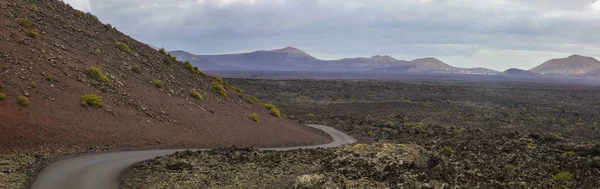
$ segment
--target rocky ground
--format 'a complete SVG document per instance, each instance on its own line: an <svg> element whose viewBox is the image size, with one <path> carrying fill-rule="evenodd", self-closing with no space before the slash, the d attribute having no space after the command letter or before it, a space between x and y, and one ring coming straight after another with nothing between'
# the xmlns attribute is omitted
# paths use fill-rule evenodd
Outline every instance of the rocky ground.
<svg viewBox="0 0 600 189"><path fill-rule="evenodd" d="M360 139L362 144L335 149L307 150L288 152L260 152L244 149L224 149L207 152L188 152L159 158L136 165L124 177L124 188L144 188L159 183L172 188L209 187L230 188L243 185L259 188L309 188L347 187L352 188L577 188L595 188L600 185L600 103L599 88L594 86L511 83L436 82L329 81L306 80L288 81L266 80L244 80L228 79L230 83L277 105L286 116L303 123L316 123L332 126L350 133ZM369 149L362 153L356 149ZM262 185L244 185L252 183Z"/></svg>

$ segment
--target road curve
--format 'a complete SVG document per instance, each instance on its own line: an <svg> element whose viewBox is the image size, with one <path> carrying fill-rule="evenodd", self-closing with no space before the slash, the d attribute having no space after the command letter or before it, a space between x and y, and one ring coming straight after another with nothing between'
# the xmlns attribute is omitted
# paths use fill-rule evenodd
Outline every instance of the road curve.
<svg viewBox="0 0 600 189"><path fill-rule="evenodd" d="M67 159L55 163L45 168L37 177L31 189L115 189L119 188L118 177L120 173L128 167L138 162L154 158L158 156L164 156L186 149L171 149L169 150L155 150L139 151L117 152L96 154ZM263 148L260 150L271 150L282 151L298 149L308 149L337 147L346 144L356 143L356 139L346 134L331 127L319 125L307 125L323 131L332 137L333 142L326 144L310 146L306 146L279 148ZM197 150L208 150L206 149L194 149Z"/></svg>

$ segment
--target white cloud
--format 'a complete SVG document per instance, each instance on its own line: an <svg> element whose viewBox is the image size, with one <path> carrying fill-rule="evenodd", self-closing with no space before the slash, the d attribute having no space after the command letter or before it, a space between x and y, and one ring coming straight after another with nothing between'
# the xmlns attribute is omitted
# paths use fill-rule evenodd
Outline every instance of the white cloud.
<svg viewBox="0 0 600 189"><path fill-rule="evenodd" d="M599 0L595 2L590 4L589 7L591 10L597 13L600 13L600 0Z"/></svg>
<svg viewBox="0 0 600 189"><path fill-rule="evenodd" d="M89 0L62 0L65 2L69 4L74 8L85 12L92 12L92 9Z"/></svg>
<svg viewBox="0 0 600 189"><path fill-rule="evenodd" d="M542 56L573 54L595 55L590 49L597 49L600 42L600 0L405 0L401 1L393 0L174 0L170 1L156 0L92 0L92 7L101 20L136 38L152 44L170 49L182 49L196 53L206 53L210 54L296 46L309 52L329 58L334 58L386 54L408 59L427 56L446 57L456 66L506 68L513 65L522 68L530 68L539 63ZM85 6L87 1L68 0L74 7Z"/></svg>

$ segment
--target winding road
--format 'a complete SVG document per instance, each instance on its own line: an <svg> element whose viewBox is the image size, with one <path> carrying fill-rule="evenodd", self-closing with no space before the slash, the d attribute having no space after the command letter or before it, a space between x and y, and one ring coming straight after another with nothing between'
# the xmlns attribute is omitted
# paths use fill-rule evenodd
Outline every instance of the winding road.
<svg viewBox="0 0 600 189"><path fill-rule="evenodd" d="M45 168L38 176L34 182L32 189L115 189L119 188L119 183L118 178L120 173L128 167L138 162L154 158L158 156L164 156L186 149L173 149L169 150L159 150L137 151L103 153L84 156L63 160L55 163ZM269 150L282 151L298 149L330 148L348 144L355 143L356 139L346 134L331 127L320 125L307 125L323 131L332 137L333 142L326 144L310 146L289 147L281 148L263 148L260 150ZM195 149L198 150L208 150L206 149Z"/></svg>

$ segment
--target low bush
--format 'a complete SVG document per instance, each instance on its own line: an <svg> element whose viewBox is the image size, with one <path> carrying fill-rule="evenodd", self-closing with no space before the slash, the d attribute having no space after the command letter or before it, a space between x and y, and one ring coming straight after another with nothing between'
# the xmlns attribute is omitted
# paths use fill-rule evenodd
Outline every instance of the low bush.
<svg viewBox="0 0 600 189"><path fill-rule="evenodd" d="M6 71L7 69L8 71L9 67L7 64L3 64L5 65L2 65L2 69Z"/></svg>
<svg viewBox="0 0 600 189"><path fill-rule="evenodd" d="M552 177L553 180L562 181L567 181L569 182L573 180L574 178L574 174L568 171L564 171L559 173L558 173Z"/></svg>
<svg viewBox="0 0 600 189"><path fill-rule="evenodd" d="M26 31L26 35L29 37L33 38L37 38L40 34L32 29L27 29Z"/></svg>
<svg viewBox="0 0 600 189"><path fill-rule="evenodd" d="M19 19L19 25L20 25L25 28L27 29L31 29L33 28L32 25L32 21L28 18L21 18L23 19Z"/></svg>
<svg viewBox="0 0 600 189"><path fill-rule="evenodd" d="M190 93L191 96L199 100L203 100L203 96L198 92L195 90L191 90Z"/></svg>
<svg viewBox="0 0 600 189"><path fill-rule="evenodd" d="M89 93L91 94L86 94L81 97L81 104L84 106L98 107L102 107L103 105L103 101L101 97L95 94Z"/></svg>
<svg viewBox="0 0 600 189"><path fill-rule="evenodd" d="M76 10L74 14L75 15L78 17L83 17L84 14L83 11Z"/></svg>
<svg viewBox="0 0 600 189"><path fill-rule="evenodd" d="M98 81L103 82L109 82L108 76L105 74L99 66L95 65L96 66L90 66L92 67L88 68L88 72L89 76Z"/></svg>
<svg viewBox="0 0 600 189"><path fill-rule="evenodd" d="M18 103L22 106L28 106L30 103L29 99L25 96L19 96L18 99Z"/></svg>
<svg viewBox="0 0 600 189"><path fill-rule="evenodd" d="M266 104L262 104L268 109L278 108L276 106L270 103L264 103Z"/></svg>
<svg viewBox="0 0 600 189"><path fill-rule="evenodd" d="M131 66L130 69L135 72L138 73L142 72L141 71L141 67L142 69L141 65L133 65L135 66Z"/></svg>
<svg viewBox="0 0 600 189"><path fill-rule="evenodd" d="M278 118L282 117L281 116L280 110L276 108L272 108L271 110L270 108L270 113L274 116Z"/></svg>
<svg viewBox="0 0 600 189"><path fill-rule="evenodd" d="M46 75L45 79L50 82L54 82L58 81L54 76L50 75Z"/></svg>
<svg viewBox="0 0 600 189"><path fill-rule="evenodd" d="M442 149L443 152L455 153L455 150L454 150L448 146L444 146Z"/></svg>
<svg viewBox="0 0 600 189"><path fill-rule="evenodd" d="M569 157L575 156L576 154L576 152L572 151L568 151L570 152L565 152L564 156Z"/></svg>
<svg viewBox="0 0 600 189"><path fill-rule="evenodd" d="M3 100L7 98L7 94L5 93L0 93L0 100Z"/></svg>
<svg viewBox="0 0 600 189"><path fill-rule="evenodd" d="M193 66L189 61L186 61L185 64L186 68L191 72L196 74L200 72L197 67Z"/></svg>
<svg viewBox="0 0 600 189"><path fill-rule="evenodd" d="M254 122L259 122L259 119L258 114L254 113L250 114L249 117L250 119L256 121Z"/></svg>
<svg viewBox="0 0 600 189"><path fill-rule="evenodd" d="M168 53L168 57L173 61L177 61L177 58L170 53Z"/></svg>
<svg viewBox="0 0 600 189"><path fill-rule="evenodd" d="M38 87L37 83L35 82L31 82L30 85L31 87L36 88Z"/></svg>
<svg viewBox="0 0 600 189"><path fill-rule="evenodd" d="M159 51L160 53L161 51L161 53L166 55L167 54L165 49L164 48L160 48Z"/></svg>
<svg viewBox="0 0 600 189"><path fill-rule="evenodd" d="M454 129L453 132L455 134L461 134L463 131L463 129Z"/></svg>
<svg viewBox="0 0 600 189"><path fill-rule="evenodd" d="M211 90L216 93L222 96L227 96L227 94L226 90L221 84L221 83L216 82L212 82L212 85Z"/></svg>
<svg viewBox="0 0 600 189"><path fill-rule="evenodd" d="M162 81L159 79L154 79L153 82L155 86L155 87L160 88L164 87L163 86Z"/></svg>
<svg viewBox="0 0 600 189"><path fill-rule="evenodd" d="M131 50L128 44L124 42L119 41L115 43L117 44L116 45L123 51L130 53L131 51Z"/></svg>
<svg viewBox="0 0 600 189"><path fill-rule="evenodd" d="M315 117L315 114L310 113L306 115L309 117Z"/></svg>
<svg viewBox="0 0 600 189"><path fill-rule="evenodd" d="M230 86L232 89L240 94L243 94L243 90L240 88L234 86Z"/></svg>
<svg viewBox="0 0 600 189"><path fill-rule="evenodd" d="M162 60L165 64L172 65L172 59L168 58L170 57L164 57L166 58L162 58L164 59Z"/></svg>

